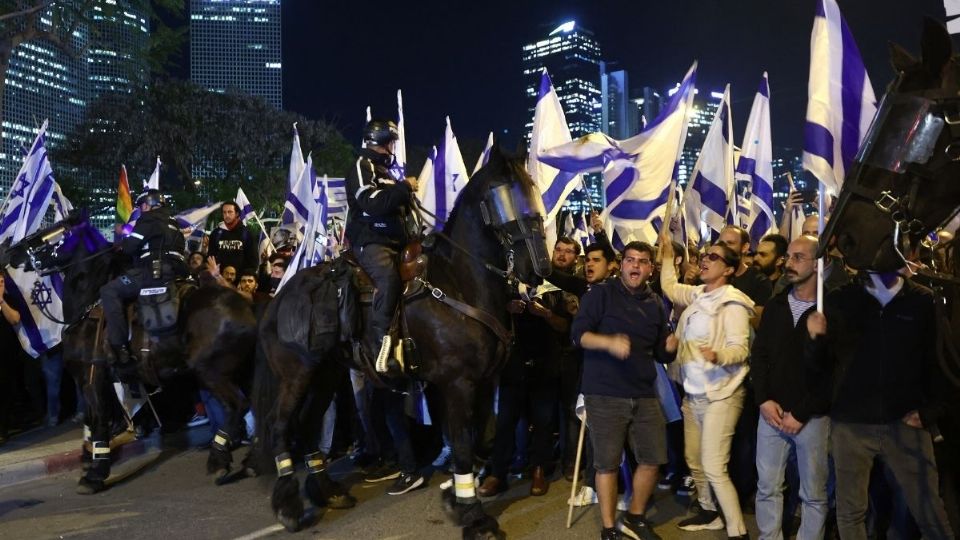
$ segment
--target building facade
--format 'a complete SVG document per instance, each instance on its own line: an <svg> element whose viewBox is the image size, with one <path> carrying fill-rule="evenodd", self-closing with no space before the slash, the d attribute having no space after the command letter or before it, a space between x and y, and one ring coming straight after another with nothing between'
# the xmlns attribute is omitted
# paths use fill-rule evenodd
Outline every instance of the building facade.
<svg viewBox="0 0 960 540"><path fill-rule="evenodd" d="M282 109L281 12L280 0L190 0L190 74L193 82L211 91L223 93L234 91L262 98L278 109Z"/></svg>

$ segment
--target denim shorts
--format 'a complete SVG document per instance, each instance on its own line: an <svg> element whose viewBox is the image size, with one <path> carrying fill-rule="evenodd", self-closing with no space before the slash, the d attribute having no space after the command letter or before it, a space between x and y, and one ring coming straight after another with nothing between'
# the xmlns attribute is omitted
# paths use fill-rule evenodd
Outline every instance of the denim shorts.
<svg viewBox="0 0 960 540"><path fill-rule="evenodd" d="M625 443L629 444L637 463L647 465L660 465L667 462L666 434L665 421L658 398L623 398L593 395L586 395L584 399L587 421L594 453L594 464L597 472L612 472L619 468Z"/></svg>

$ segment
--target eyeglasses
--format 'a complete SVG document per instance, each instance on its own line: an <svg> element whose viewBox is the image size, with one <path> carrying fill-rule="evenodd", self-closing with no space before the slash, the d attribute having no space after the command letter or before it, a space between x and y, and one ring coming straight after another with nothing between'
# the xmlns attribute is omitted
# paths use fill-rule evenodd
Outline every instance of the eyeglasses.
<svg viewBox="0 0 960 540"><path fill-rule="evenodd" d="M719 254L712 252L708 252L703 255L703 259L704 258L710 261L715 262L721 259L728 267L733 265L723 256Z"/></svg>

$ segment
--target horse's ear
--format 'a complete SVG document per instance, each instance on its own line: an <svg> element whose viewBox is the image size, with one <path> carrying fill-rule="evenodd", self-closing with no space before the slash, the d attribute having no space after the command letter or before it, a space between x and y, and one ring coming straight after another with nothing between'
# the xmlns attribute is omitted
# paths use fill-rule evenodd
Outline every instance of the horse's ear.
<svg viewBox="0 0 960 540"><path fill-rule="evenodd" d="M946 29L940 22L925 16L921 42L922 46L922 61L924 69L932 76L940 78L943 67L950 59L952 55L952 44L950 36Z"/></svg>
<svg viewBox="0 0 960 540"><path fill-rule="evenodd" d="M499 141L495 139L493 144L491 148L490 154L488 159L488 163L502 163L505 159L505 157L500 146Z"/></svg>
<svg viewBox="0 0 960 540"><path fill-rule="evenodd" d="M917 59L911 55L908 51L898 44L890 41L888 44L891 64L896 72L903 72L914 66L918 63Z"/></svg>

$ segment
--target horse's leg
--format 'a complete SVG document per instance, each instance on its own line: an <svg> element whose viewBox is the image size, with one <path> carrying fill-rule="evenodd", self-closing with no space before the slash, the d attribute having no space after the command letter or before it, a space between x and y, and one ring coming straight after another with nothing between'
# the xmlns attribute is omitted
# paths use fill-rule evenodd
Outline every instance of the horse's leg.
<svg viewBox="0 0 960 540"><path fill-rule="evenodd" d="M243 415L249 404L238 385L231 380L228 375L218 370L211 369L196 373L215 398L220 402L224 409L225 417L224 423L218 430L213 439L207 461L207 474L215 474L215 483L221 484L231 471L232 457L231 453L245 434Z"/></svg>
<svg viewBox="0 0 960 540"><path fill-rule="evenodd" d="M110 413L112 409L107 401L112 398L112 391L108 368L104 362L91 363L88 369L88 374L83 387L87 405L87 423L90 429L91 464L79 481L77 493L82 494L92 494L101 491L105 488L105 480L109 477L111 464L110 446L111 424Z"/></svg>
<svg viewBox="0 0 960 540"><path fill-rule="evenodd" d="M315 452L305 454L304 459L307 470L307 477L305 481L305 489L308 497L316 506L337 509L352 508L356 503L356 499L350 495L344 486L331 479L326 471L328 463L327 457L320 450L320 445L323 434L323 425L324 417L334 395L345 375L345 369L333 360L328 360L322 369L315 370L314 379L310 387L313 393L313 400L302 425L301 436L308 438L306 448L314 448Z"/></svg>
<svg viewBox="0 0 960 540"><path fill-rule="evenodd" d="M276 374L279 380L279 393L274 406L273 425L273 454L278 476L271 498L272 508L278 521L291 533L299 530L304 509L299 490L299 484L294 475L294 464L289 452L290 442L290 424L299 409L311 381L315 365L306 363L294 352L278 346L273 348L270 363L276 370Z"/></svg>
<svg viewBox="0 0 960 540"><path fill-rule="evenodd" d="M475 381L459 379L442 390L446 406L448 432L453 451L454 479L453 488L444 490L442 497L447 514L457 525L463 527L463 539L500 538L504 537L495 518L486 514L476 494L473 467L474 458L473 453L473 413L477 389Z"/></svg>

